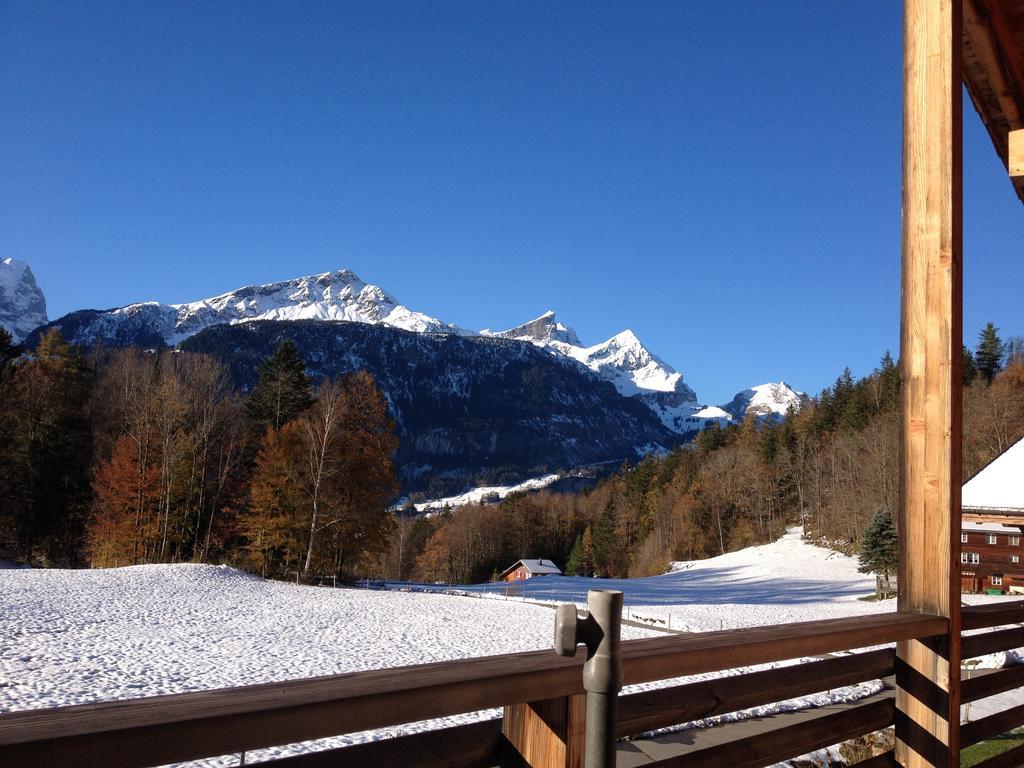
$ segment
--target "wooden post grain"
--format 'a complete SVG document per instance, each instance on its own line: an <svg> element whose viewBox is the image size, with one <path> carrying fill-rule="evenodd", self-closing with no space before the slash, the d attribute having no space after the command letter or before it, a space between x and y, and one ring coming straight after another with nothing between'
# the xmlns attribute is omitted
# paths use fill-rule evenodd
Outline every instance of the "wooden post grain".
<svg viewBox="0 0 1024 768"><path fill-rule="evenodd" d="M897 647L897 759L902 766L959 766L959 533L961 468L962 218L961 0L905 0L904 61L902 277L901 316L901 440L899 610L950 617L949 634L943 641L902 640Z"/></svg>
<svg viewBox="0 0 1024 768"><path fill-rule="evenodd" d="M584 762L586 695L580 694L567 697L504 707L503 732L506 742L502 757L502 768L525 766L532 768L582 768Z"/></svg>

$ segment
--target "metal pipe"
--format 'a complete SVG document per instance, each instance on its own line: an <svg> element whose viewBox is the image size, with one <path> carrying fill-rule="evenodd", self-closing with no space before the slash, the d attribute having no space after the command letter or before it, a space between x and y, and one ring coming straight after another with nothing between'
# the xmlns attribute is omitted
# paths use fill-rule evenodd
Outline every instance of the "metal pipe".
<svg viewBox="0 0 1024 768"><path fill-rule="evenodd" d="M590 590L588 594L588 614L580 618L574 605L561 605L557 610L555 628L555 651L561 656L575 656L577 644L585 644L588 653L583 672L583 686L587 693L585 768L614 768L616 756L615 752L618 694L622 687L621 628L623 592L611 590Z"/></svg>

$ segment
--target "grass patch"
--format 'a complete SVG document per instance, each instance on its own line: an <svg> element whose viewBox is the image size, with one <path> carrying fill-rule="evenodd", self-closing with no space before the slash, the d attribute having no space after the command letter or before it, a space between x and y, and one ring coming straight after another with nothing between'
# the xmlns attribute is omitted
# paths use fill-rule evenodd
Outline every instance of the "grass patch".
<svg viewBox="0 0 1024 768"><path fill-rule="evenodd" d="M875 602L879 600L876 594L870 594L856 599L866 602ZM880 599L883 600L894 599L896 595L886 594Z"/></svg>
<svg viewBox="0 0 1024 768"><path fill-rule="evenodd" d="M961 768L967 768L980 764L985 760L1024 743L1024 730L1017 730L994 738L970 747L961 751Z"/></svg>

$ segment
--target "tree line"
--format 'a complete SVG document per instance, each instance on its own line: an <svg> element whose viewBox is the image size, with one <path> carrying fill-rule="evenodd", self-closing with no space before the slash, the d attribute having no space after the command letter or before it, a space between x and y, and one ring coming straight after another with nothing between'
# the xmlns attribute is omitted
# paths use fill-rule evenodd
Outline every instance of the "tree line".
<svg viewBox="0 0 1024 768"><path fill-rule="evenodd" d="M133 348L82 353L53 330L46 334L32 354L22 354L0 333L0 465L0 549L33 564L110 566L182 562L228 563L273 576L347 577L386 549L394 522L386 507L398 488L391 460L398 443L383 398L369 375L363 372L312 387L294 345L285 341L261 367L259 382L248 395L233 390L225 367L211 357L177 351L148 352Z"/></svg>
<svg viewBox="0 0 1024 768"><path fill-rule="evenodd" d="M452 582L488 581L521 557L549 557L574 574L620 577L660 574L670 561L698 559L773 540L797 522L810 538L850 552L860 549L869 522L881 512L895 519L898 489L898 412L900 380L897 364L887 352L869 375L856 380L848 368L804 408L778 423L750 418L729 428L704 430L691 445L619 470L587 492L514 495L497 504L473 505L427 517L387 511L398 490L392 460L398 442L383 397L366 372L312 386L295 346L286 341L264 362L252 393L235 392L223 365L207 356L176 351L148 352L136 349L81 352L52 331L26 355L0 336L0 550L33 564L113 566L170 562L226 563L272 577L409 579ZM964 349L964 478L970 477L1024 434L1024 340L1002 341L989 323L974 350Z"/></svg>
<svg viewBox="0 0 1024 768"><path fill-rule="evenodd" d="M701 432L693 445L623 468L588 492L572 495L541 493L509 499L496 506L470 506L423 521L412 521L381 567L388 577L467 582L485 580L522 557L547 557L563 565L567 573L613 577L644 576L663 572L670 561L706 558L775 539L790 525L802 523L806 537L850 553L861 550L866 529L877 514L896 519L899 481L898 446L900 376L897 363L887 352L869 375L856 380L848 368L804 408L777 423L750 416L738 425ZM976 349L963 348L963 480L969 478L1024 435L1024 339L1014 338L1004 343L991 323L980 333Z"/></svg>

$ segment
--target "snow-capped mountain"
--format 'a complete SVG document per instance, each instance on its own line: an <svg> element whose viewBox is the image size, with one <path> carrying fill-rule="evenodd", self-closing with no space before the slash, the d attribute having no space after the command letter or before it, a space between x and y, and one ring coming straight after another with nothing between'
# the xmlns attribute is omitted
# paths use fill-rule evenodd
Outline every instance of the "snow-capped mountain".
<svg viewBox="0 0 1024 768"><path fill-rule="evenodd" d="M45 299L28 264L11 258L0 260L0 324L11 334L13 342L18 343L36 328L48 322Z"/></svg>
<svg viewBox="0 0 1024 768"><path fill-rule="evenodd" d="M105 311L85 310L71 314L57 322L66 338L76 344L91 345L98 343L117 345L136 343L146 346L174 345L210 326L264 320L340 320L387 326L417 332L435 332L465 335L469 332L403 306L381 288L364 282L349 269L335 271L257 286L244 287L212 298L181 304L166 305L155 302L145 302Z"/></svg>
<svg viewBox="0 0 1024 768"><path fill-rule="evenodd" d="M761 416L781 417L793 401L798 408L804 397L784 384L765 384L740 393L722 410L700 404L694 391L685 382L682 374L650 351L630 329L598 344L586 347L572 328L558 321L553 311L508 330L476 333L407 308L378 286L367 284L350 270L342 270L242 288L208 299L180 304L145 302L108 310L80 310L47 325L58 328L67 340L82 346L137 346L148 348L175 346L207 328L261 321L347 321L420 333L436 333L467 337L477 336L515 340L530 343L558 357L574 362L597 378L611 383L620 395L637 399L655 414L664 426L681 436L715 424L725 426L731 418L742 419L749 409ZM3 263L13 275L16 268L29 275L24 284L38 291L26 265L8 260ZM46 320L43 304L41 319L26 320L18 329L18 339ZM38 328L26 342L31 346L46 328Z"/></svg>
<svg viewBox="0 0 1024 768"><path fill-rule="evenodd" d="M509 330L498 332L483 330L480 334L527 341L576 361L613 385L624 396L637 398L644 402L668 428L678 433L691 431L696 428L686 421L700 408L695 392L684 382L682 374L652 353L631 330L626 330L603 342L589 347L584 346L573 329L557 321L555 311L548 311L540 317Z"/></svg>
<svg viewBox="0 0 1024 768"><path fill-rule="evenodd" d="M729 403L721 406L739 422L750 413L761 419L772 419L780 422L790 410L799 411L807 399L806 394L795 390L783 381L755 386L737 393Z"/></svg>

